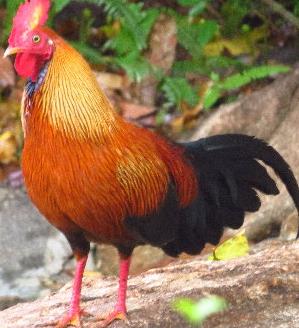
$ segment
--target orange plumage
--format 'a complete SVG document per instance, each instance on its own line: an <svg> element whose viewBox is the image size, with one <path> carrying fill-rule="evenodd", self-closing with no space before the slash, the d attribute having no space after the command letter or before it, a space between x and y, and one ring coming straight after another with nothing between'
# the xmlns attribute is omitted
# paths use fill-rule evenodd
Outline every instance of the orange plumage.
<svg viewBox="0 0 299 328"><path fill-rule="evenodd" d="M181 253L198 254L207 242L217 244L225 227L238 228L243 224L245 212L256 212L261 204L255 189L274 195L279 192L274 182L258 159L271 166L286 186L298 210L299 206L299 190L295 177L285 161L274 149L261 140L242 135L230 135L216 136L185 144L175 144L149 131L126 122L116 113L98 85L92 71L81 55L50 29L43 27L50 4L49 0L27 0L16 16L6 55L17 53L15 66L18 73L28 79L22 103L22 119L25 138L22 160L23 173L29 196L37 207L52 224L65 234L72 248L77 260L72 299L69 312L56 326L61 328L73 324L80 326L80 297L82 277L88 254L90 241L113 244L118 249L120 256L120 279L118 299L115 309L101 325L106 326L115 319L124 319L126 314L126 291L130 260L134 247L147 243L162 248L168 255L175 256Z"/></svg>
<svg viewBox="0 0 299 328"><path fill-rule="evenodd" d="M97 85L94 77L82 57L50 30L44 29L55 43L56 49L50 64L48 73L43 84L30 103L30 108L24 108L23 119L26 136L22 160L25 182L32 200L53 225L63 231L74 224L84 230L95 240L107 242L118 242L129 237L122 224L125 216L142 216L155 210L165 197L170 177L174 178L182 205L188 205L195 196L197 186L191 166L183 159L182 151L151 132L129 124L116 115L108 101ZM53 113L56 109L56 103L58 103L60 113ZM67 64L61 65L65 58L68 58Z"/></svg>

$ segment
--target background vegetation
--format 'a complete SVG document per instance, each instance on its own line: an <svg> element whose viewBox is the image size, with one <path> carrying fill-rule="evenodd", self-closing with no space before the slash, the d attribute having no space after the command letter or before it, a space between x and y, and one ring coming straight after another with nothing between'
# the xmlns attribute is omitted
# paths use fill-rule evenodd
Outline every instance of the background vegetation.
<svg viewBox="0 0 299 328"><path fill-rule="evenodd" d="M271 80L275 74L287 72L296 58L299 23L299 0L283 0L279 1L267 0L163 0L144 1L124 0L91 0L87 1L53 0L49 24L83 54L92 65L96 72L108 72L115 102L115 106L121 111L128 111L127 118L137 120L146 125L167 127L174 135L193 126L197 119L207 111L220 104L234 100L241 94L248 93ZM5 48L15 12L22 0L0 0L1 28L1 46ZM12 138L7 133L11 124L0 124L0 135L6 132L5 140ZM1 99L5 103L12 93L1 90ZM129 106L118 105L120 98L130 102ZM151 102L139 95L150 92ZM163 59L156 60L155 56L160 52ZM20 148L20 140L17 136L16 149ZM175 26L173 30L167 30L167 25ZM17 105L9 105L14 113ZM167 43L168 51L163 49ZM1 122L8 120L0 117ZM16 113L13 118L18 118Z"/></svg>

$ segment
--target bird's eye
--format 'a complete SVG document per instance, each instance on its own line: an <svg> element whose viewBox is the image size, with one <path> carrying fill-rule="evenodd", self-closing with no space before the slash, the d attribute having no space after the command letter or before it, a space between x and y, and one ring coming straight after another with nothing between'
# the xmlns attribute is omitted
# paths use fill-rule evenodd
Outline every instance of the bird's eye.
<svg viewBox="0 0 299 328"><path fill-rule="evenodd" d="M39 43L41 39L42 38L38 35L34 35L32 38L32 41L35 43Z"/></svg>

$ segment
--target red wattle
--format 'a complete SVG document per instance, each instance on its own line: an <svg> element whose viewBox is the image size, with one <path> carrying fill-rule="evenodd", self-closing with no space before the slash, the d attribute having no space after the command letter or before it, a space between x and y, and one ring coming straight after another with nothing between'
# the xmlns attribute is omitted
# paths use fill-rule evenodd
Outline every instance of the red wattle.
<svg viewBox="0 0 299 328"><path fill-rule="evenodd" d="M18 73L21 77L29 79L29 78L34 82L36 82L38 77L39 72L42 66L42 62L40 58L38 56L28 53L23 52L25 53L18 53L16 57L15 64L15 68Z"/></svg>

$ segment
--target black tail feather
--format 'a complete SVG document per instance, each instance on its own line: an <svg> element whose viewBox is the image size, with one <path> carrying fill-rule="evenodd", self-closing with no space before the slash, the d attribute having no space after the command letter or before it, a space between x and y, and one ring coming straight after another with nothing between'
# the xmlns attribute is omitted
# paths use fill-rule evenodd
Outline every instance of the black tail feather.
<svg viewBox="0 0 299 328"><path fill-rule="evenodd" d="M199 194L197 199L187 208L180 210L178 226L176 239L163 246L164 251L170 255L175 256L182 252L192 254L199 253L204 246L206 242L217 244L221 237L224 227L238 228L243 224L245 212L255 212L260 208L261 202L257 194L256 189L268 195L277 195L279 191L274 181L269 175L266 169L257 160L261 161L272 168L285 185L299 213L299 188L293 173L285 160L274 148L261 140L250 136L235 134L219 135L184 144L186 154L197 172L199 184Z"/></svg>

